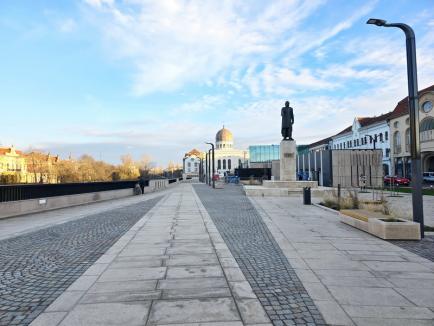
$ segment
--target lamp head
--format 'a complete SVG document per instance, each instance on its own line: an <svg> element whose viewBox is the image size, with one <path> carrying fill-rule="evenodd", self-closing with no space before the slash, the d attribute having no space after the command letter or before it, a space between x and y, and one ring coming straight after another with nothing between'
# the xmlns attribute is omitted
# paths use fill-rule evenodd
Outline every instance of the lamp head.
<svg viewBox="0 0 434 326"><path fill-rule="evenodd" d="M374 18L370 18L366 23L368 24L372 24L378 26L384 26L386 24L386 20L378 19Z"/></svg>

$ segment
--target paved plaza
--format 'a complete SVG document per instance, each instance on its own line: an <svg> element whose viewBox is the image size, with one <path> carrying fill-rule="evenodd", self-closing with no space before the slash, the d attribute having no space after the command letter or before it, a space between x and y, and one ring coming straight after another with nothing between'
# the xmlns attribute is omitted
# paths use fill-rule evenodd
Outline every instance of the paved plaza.
<svg viewBox="0 0 434 326"><path fill-rule="evenodd" d="M406 249L408 244L387 242L339 222L336 214L314 206L304 206L300 197L245 197L241 186L225 185L223 189L214 189L202 184L179 184L161 192L97 204L65 209L33 215L36 226L31 225L32 215L0 221L12 231L9 236L3 233L0 242L1 285L0 290L0 325L121 325L200 326L347 325L434 325L434 262ZM424 244L429 249L433 240L429 238Z"/></svg>

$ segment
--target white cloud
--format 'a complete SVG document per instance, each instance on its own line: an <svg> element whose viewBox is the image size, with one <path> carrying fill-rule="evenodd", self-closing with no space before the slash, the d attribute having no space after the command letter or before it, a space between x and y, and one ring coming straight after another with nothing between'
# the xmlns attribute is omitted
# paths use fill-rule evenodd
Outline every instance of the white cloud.
<svg viewBox="0 0 434 326"><path fill-rule="evenodd" d="M73 31L77 28L77 24L75 20L71 18L68 18L62 21L59 21L58 26L60 31L64 33L68 33Z"/></svg>

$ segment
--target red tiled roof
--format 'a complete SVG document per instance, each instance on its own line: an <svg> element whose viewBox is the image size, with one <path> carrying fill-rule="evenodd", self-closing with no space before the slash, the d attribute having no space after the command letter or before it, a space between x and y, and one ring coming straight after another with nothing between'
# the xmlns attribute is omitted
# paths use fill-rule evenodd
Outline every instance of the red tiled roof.
<svg viewBox="0 0 434 326"><path fill-rule="evenodd" d="M391 114L390 119L396 118L405 115L409 113L408 106L408 96L406 97L400 101L398 103L395 108ZM423 95L425 93L430 91L434 91L434 85L432 85L428 87L419 91L419 96Z"/></svg>

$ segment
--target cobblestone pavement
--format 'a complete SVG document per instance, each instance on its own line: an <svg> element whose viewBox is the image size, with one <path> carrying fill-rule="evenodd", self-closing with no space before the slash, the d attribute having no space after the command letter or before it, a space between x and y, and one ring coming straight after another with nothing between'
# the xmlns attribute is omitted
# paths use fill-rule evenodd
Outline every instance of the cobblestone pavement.
<svg viewBox="0 0 434 326"><path fill-rule="evenodd" d="M226 186L224 190L213 190L205 185L195 185L195 190L229 248L253 290L258 297L274 325L325 325L324 320L285 256L260 216L247 197L243 194L240 186Z"/></svg>
<svg viewBox="0 0 434 326"><path fill-rule="evenodd" d="M392 243L398 246L418 255L434 262L434 235L425 235L425 238L420 241L389 241Z"/></svg>
<svg viewBox="0 0 434 326"><path fill-rule="evenodd" d="M158 197L126 207L116 209L88 216L81 219L50 227L13 238L0 241L0 325L27 325L47 307L115 242L162 198Z"/></svg>

